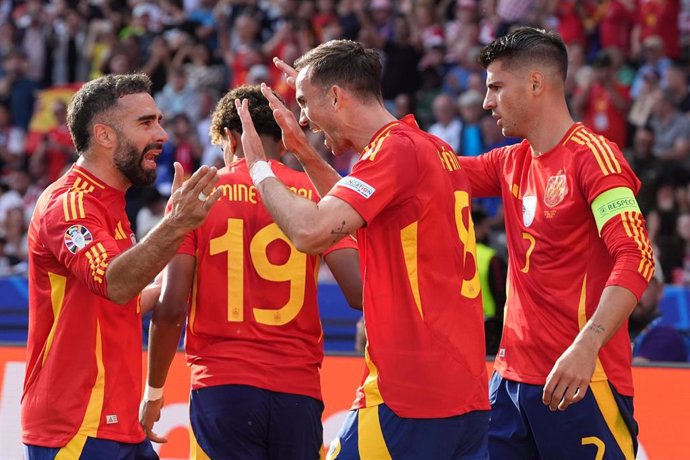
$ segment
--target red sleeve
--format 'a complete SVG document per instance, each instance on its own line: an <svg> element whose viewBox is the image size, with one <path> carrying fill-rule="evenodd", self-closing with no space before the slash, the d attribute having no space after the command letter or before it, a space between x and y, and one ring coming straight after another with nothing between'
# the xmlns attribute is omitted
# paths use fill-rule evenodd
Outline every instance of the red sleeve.
<svg viewBox="0 0 690 460"><path fill-rule="evenodd" d="M367 223L372 221L380 212L386 208L416 197L417 173L416 145L405 134L393 133L384 139L378 150L362 157L354 166L351 174L338 181L329 194L345 201L357 211Z"/></svg>
<svg viewBox="0 0 690 460"><path fill-rule="evenodd" d="M639 299L646 288L654 272L654 263L653 254L647 233L644 218L640 212L625 212L610 219L604 226L602 230L602 237L608 249L614 260L614 266L607 282L607 286L615 285L627 288Z"/></svg>
<svg viewBox="0 0 690 460"><path fill-rule="evenodd" d="M340 240L330 247L324 251L321 255L324 257L332 252L343 249L353 249L358 250L358 247L356 239L353 236L349 235Z"/></svg>
<svg viewBox="0 0 690 460"><path fill-rule="evenodd" d="M654 271L653 254L647 232L644 218L639 211L625 211L611 218L602 228L601 236L614 261L614 266L606 285L615 285L627 288L639 299ZM590 205L598 195L606 191L618 187L629 188L635 194L639 190L640 182L630 168L617 146L598 135L598 144L593 153L588 152L582 155L581 167L578 175L580 187Z"/></svg>
<svg viewBox="0 0 690 460"><path fill-rule="evenodd" d="M501 195L501 183L500 181L502 166L508 154L508 150L504 148L498 148L481 155L472 157L468 156L459 156L458 161L469 179L471 188L471 197L492 197Z"/></svg>
<svg viewBox="0 0 690 460"><path fill-rule="evenodd" d="M106 225L107 210L91 195L76 191L64 193L45 213L46 225L40 225L40 239L66 269L87 286L91 292L107 299L107 283L105 274L110 261L122 252Z"/></svg>
<svg viewBox="0 0 690 460"><path fill-rule="evenodd" d="M189 232L186 234L182 243L177 252L177 254L184 254L194 256L196 257L197 241L197 234L198 228L197 230Z"/></svg>

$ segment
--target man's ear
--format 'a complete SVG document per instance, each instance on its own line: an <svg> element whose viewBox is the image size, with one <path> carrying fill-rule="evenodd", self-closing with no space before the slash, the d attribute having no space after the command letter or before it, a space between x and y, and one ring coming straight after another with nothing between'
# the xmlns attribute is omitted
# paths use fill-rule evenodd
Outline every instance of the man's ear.
<svg viewBox="0 0 690 460"><path fill-rule="evenodd" d="M237 148L241 141L238 134L231 131L228 128L224 128L224 132L228 145L228 150L233 156Z"/></svg>
<svg viewBox="0 0 690 460"><path fill-rule="evenodd" d="M545 76L541 71L533 71L530 76L531 89L534 95L539 95L544 91L545 87Z"/></svg>
<svg viewBox="0 0 690 460"><path fill-rule="evenodd" d="M114 129L108 125L100 123L94 124L92 129L93 141L95 144L101 146L105 148L114 148L117 141L117 137Z"/></svg>
<svg viewBox="0 0 690 460"><path fill-rule="evenodd" d="M336 111L340 109L343 105L344 99L344 90L337 85L331 86L331 91L333 98L333 106Z"/></svg>

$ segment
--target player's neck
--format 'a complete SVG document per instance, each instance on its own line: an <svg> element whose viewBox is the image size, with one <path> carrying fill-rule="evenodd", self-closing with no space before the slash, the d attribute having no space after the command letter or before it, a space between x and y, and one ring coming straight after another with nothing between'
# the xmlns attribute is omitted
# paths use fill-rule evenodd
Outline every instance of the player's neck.
<svg viewBox="0 0 690 460"><path fill-rule="evenodd" d="M539 156L553 149L563 138L574 123L573 119L567 111L557 114L551 114L546 116L542 116L531 130L527 137L532 150L532 155ZM543 121L548 119L548 124Z"/></svg>
<svg viewBox="0 0 690 460"><path fill-rule="evenodd" d="M364 109L353 114L344 121L342 128L345 133L345 137L349 139L353 148L357 151L360 152L369 144L376 133L386 125L396 120L396 118L386 110L384 106L379 104L370 104Z"/></svg>
<svg viewBox="0 0 690 460"><path fill-rule="evenodd" d="M112 158L105 155L99 155L92 152L80 156L75 163L85 169L96 178L111 187L124 192L132 185L115 166L112 162Z"/></svg>

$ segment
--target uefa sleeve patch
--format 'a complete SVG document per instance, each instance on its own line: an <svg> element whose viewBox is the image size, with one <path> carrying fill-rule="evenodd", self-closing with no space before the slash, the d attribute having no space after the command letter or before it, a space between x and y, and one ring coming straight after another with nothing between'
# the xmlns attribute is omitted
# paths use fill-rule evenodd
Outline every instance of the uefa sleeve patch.
<svg viewBox="0 0 690 460"><path fill-rule="evenodd" d="M93 241L93 237L90 231L85 227L81 225L73 225L66 230L64 237L64 243L70 253L74 254L89 245Z"/></svg>
<svg viewBox="0 0 690 460"><path fill-rule="evenodd" d="M624 212L641 212L632 190L626 187L618 187L606 191L597 196L592 203L591 207L596 223L598 231L600 235L603 227L610 219Z"/></svg>
<svg viewBox="0 0 690 460"><path fill-rule="evenodd" d="M363 181L354 177L348 176L338 181L336 185L344 187L352 190L358 193L363 197L367 199L371 197L375 191L375 188Z"/></svg>

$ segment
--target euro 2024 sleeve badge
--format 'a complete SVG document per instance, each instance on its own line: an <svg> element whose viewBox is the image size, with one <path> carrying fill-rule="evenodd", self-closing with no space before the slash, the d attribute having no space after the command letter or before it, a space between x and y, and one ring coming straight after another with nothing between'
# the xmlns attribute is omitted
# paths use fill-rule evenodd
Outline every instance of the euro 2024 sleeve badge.
<svg viewBox="0 0 690 460"><path fill-rule="evenodd" d="M70 252L74 254L87 246L93 241L93 237L90 231L86 227L76 224L78 225L73 225L66 230L64 237L64 241L65 245Z"/></svg>

